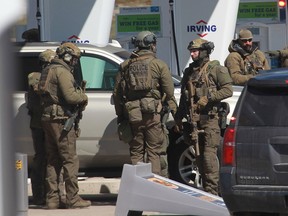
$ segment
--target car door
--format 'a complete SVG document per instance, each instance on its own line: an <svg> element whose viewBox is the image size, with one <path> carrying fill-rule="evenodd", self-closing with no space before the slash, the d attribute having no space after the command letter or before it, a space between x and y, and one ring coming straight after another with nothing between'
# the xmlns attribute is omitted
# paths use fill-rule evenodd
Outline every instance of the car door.
<svg viewBox="0 0 288 216"><path fill-rule="evenodd" d="M88 105L83 113L83 117L80 123L81 135L77 141L77 151L80 158L80 167L118 167L130 162L129 155L128 144L119 141L117 131L117 121L113 103L111 102L112 91L114 87L115 77L119 67L120 62L115 59L115 56L109 55L105 55L98 53L89 53L85 52L81 57L80 61L83 79L87 81L86 86L86 91L88 98Z"/></svg>
<svg viewBox="0 0 288 216"><path fill-rule="evenodd" d="M268 85L263 85L261 86L248 86L242 98L241 96L241 105L237 114L238 118L238 122L236 123L237 131L235 139L236 153L236 178L238 184L251 185L287 185L288 171L288 114L288 89L286 86L278 87L272 87Z"/></svg>

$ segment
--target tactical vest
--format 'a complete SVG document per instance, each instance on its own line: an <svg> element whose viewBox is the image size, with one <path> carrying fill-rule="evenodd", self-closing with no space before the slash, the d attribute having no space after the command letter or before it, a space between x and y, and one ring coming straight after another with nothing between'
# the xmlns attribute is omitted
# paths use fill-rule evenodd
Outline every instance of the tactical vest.
<svg viewBox="0 0 288 216"><path fill-rule="evenodd" d="M39 85L38 85L42 103L43 109L42 120L61 119L67 119L68 117L67 110L74 112L76 105L71 104L67 104L67 103L63 101L63 98L59 98L57 94L51 89L51 82L52 74L54 74L59 67L63 67L64 69L64 66L57 64L51 64L43 69L41 75Z"/></svg>
<svg viewBox="0 0 288 216"><path fill-rule="evenodd" d="M194 102L197 103L197 102L202 96L206 96L212 93L217 91L217 85L210 74L214 67L218 66L220 65L219 61L215 60L214 61L210 61L205 64L201 69L199 73L192 73L190 79L192 80L193 86L195 89ZM216 106L216 107L219 105L215 104L211 104L211 107L207 106L207 107L204 111L204 112L208 112L214 109L213 107ZM217 110L214 111L217 112Z"/></svg>
<svg viewBox="0 0 288 216"><path fill-rule="evenodd" d="M199 73L192 73L190 79L191 79L193 84L196 89L195 90L196 93L195 98L196 96L195 101L198 101L200 97L207 95L209 90L209 94L210 93L213 91L217 90L217 88L216 84L210 75L210 73L214 67L220 65L219 61L215 60L214 61L210 61L205 64L202 68Z"/></svg>
<svg viewBox="0 0 288 216"><path fill-rule="evenodd" d="M36 116L41 116L41 114L37 114L41 112L41 104L40 97L38 89L38 86L41 74L40 72L33 72L28 75L28 86L29 86L28 90L27 107L29 111L29 115L30 113L32 114L33 112L33 117Z"/></svg>
<svg viewBox="0 0 288 216"><path fill-rule="evenodd" d="M244 60L244 75L252 74L255 75L258 73L258 70L263 70L264 66L262 62L260 60L258 55L254 52L252 54L245 57Z"/></svg>
<svg viewBox="0 0 288 216"><path fill-rule="evenodd" d="M144 55L139 57L131 59L126 68L124 72L124 77L126 84L126 92L128 99L132 100L137 99L139 99L146 96L151 97L150 93L153 88L155 88L153 81L152 74L152 72L149 66L151 62L155 57L151 55Z"/></svg>
<svg viewBox="0 0 288 216"><path fill-rule="evenodd" d="M55 67L53 66L49 66L51 67L45 67L42 71L42 72L39 83L38 87L39 89L40 94L44 96L45 95L50 95L49 88L48 90L48 85L50 80L50 76L48 75L52 74L50 72L51 70L55 70Z"/></svg>

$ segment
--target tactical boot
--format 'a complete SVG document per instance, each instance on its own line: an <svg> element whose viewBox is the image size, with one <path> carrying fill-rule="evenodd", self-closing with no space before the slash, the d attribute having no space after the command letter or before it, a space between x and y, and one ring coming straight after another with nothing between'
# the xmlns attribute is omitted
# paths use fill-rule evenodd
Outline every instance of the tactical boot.
<svg viewBox="0 0 288 216"><path fill-rule="evenodd" d="M46 203L45 199L44 198L42 199L33 198L33 204L36 205L45 205Z"/></svg>
<svg viewBox="0 0 288 216"><path fill-rule="evenodd" d="M58 209L59 207L59 203L49 202L46 203L46 208L49 209Z"/></svg>
<svg viewBox="0 0 288 216"><path fill-rule="evenodd" d="M76 208L86 208L90 206L91 206L91 201L87 200L82 200L84 199L80 198L73 204L69 205L66 206L69 208L73 208L71 209Z"/></svg>

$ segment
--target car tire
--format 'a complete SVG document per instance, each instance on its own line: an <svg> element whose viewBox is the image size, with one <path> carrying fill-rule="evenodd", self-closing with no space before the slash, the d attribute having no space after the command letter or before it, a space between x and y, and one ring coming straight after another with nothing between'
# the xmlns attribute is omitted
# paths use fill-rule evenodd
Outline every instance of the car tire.
<svg viewBox="0 0 288 216"><path fill-rule="evenodd" d="M202 181L201 176L199 172L199 170L196 164L195 151L193 147L186 144L182 141L181 142L176 144L176 140L179 139L180 135L178 135L172 132L170 132L170 143L168 149L168 163L169 175L170 179L177 181L184 184L197 188L202 189Z"/></svg>
<svg viewBox="0 0 288 216"><path fill-rule="evenodd" d="M230 216L280 216L280 214L276 213L271 213L255 212L235 212L230 214L232 215Z"/></svg>

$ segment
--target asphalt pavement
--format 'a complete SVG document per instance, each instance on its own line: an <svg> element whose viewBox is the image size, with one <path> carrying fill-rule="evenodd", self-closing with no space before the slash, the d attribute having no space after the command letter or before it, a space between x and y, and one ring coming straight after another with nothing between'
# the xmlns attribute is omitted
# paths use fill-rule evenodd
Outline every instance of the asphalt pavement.
<svg viewBox="0 0 288 216"><path fill-rule="evenodd" d="M84 199L91 200L92 204L89 208L77 209L64 209L48 210L42 207L33 205L32 198L31 183L28 178L28 193L29 199L28 212L27 216L81 216L114 216L119 189L121 178L112 178L94 177L92 178L79 178L78 182L79 184L79 192L80 196ZM156 212L143 212L143 216L154 216L159 215L163 216L168 214L163 214Z"/></svg>
<svg viewBox="0 0 288 216"><path fill-rule="evenodd" d="M33 205L32 198L31 182L28 178L28 193L29 199L28 212L28 216L52 216L50 215L57 216L77 216L81 215L86 216L93 216L97 215L102 216L114 216L117 198L118 193L120 184L120 178L111 178L97 177L87 178L83 177L78 179L79 187L79 192L80 196L84 199L90 200L92 203L91 207L82 209L64 209L48 210L42 207Z"/></svg>

